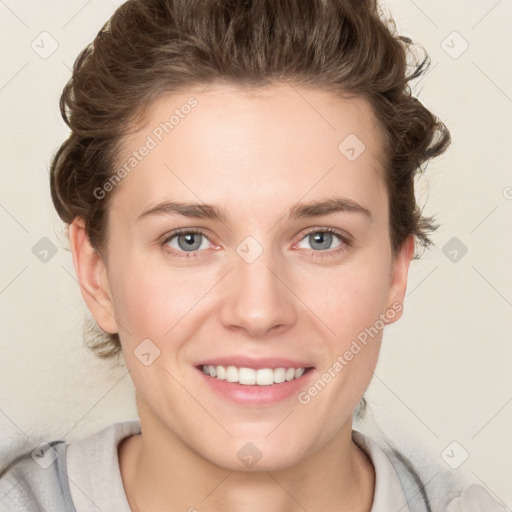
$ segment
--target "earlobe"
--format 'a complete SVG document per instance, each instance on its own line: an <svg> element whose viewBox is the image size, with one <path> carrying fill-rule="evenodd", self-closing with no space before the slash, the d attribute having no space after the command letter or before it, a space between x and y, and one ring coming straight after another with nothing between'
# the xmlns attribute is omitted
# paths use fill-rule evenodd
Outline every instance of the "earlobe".
<svg viewBox="0 0 512 512"><path fill-rule="evenodd" d="M113 303L106 266L97 250L91 246L90 241L85 228L85 224L82 218L76 217L69 226L69 233L70 247L76 274L79 282L82 295L91 313L99 326L108 333L118 333L117 323L115 319Z"/></svg>
<svg viewBox="0 0 512 512"><path fill-rule="evenodd" d="M393 310L393 314L390 320L385 323L389 324L395 322L401 317L403 310L403 304L407 287L408 279L408 272L410 263L414 256L415 246L415 235L410 233L403 243L399 252L394 258L392 266L389 291L388 296L387 311Z"/></svg>

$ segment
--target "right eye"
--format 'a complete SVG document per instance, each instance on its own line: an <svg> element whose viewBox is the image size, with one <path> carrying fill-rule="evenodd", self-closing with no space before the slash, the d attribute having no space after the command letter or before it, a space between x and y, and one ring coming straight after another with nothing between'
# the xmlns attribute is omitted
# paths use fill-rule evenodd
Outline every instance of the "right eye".
<svg viewBox="0 0 512 512"><path fill-rule="evenodd" d="M183 228L185 229L176 230L164 239L162 243L163 250L167 253L186 258L197 257L198 250L202 248L203 250L208 248L208 243L206 246L202 243L209 240L202 231L194 228ZM170 242L174 242L174 238L176 243L170 246ZM172 247L173 250L169 250L165 247Z"/></svg>

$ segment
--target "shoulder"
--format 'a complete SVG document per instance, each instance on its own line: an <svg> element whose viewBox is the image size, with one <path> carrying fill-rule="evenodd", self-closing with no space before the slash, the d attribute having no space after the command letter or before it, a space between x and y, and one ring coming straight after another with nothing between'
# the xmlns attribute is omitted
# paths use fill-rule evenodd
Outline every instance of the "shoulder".
<svg viewBox="0 0 512 512"><path fill-rule="evenodd" d="M475 484L469 484L457 476L449 469L439 465L429 463L420 465L421 454L415 457L416 465L403 453L384 440L377 441L370 436L354 430L354 440L370 454L377 474L377 481L391 482L398 478L405 502L403 510L410 512L466 512L470 510L484 510L488 512L508 512L508 508L502 503L494 498L483 486Z"/></svg>
<svg viewBox="0 0 512 512"><path fill-rule="evenodd" d="M6 467L0 467L0 512L39 512L43 510L54 512L76 512L76 508L85 510L90 508L90 497L94 496L95 503L105 505L96 509L107 510L112 509L111 505L115 504L118 510L129 510L124 492L118 464L117 449L119 441L132 434L141 432L139 420L129 420L112 424L85 438L70 443L60 440L40 444L34 449L23 453L16 458Z"/></svg>
<svg viewBox="0 0 512 512"><path fill-rule="evenodd" d="M415 467L407 457L396 449L384 448L385 452L393 464L401 480L407 494L414 503L411 512L417 509L435 512L467 512L471 510L484 510L488 512L508 512L507 508L500 502L493 498L491 494L482 486L478 484L470 484L459 477L450 470L439 465L431 465L427 467ZM419 495L425 503L426 509L421 508L416 502Z"/></svg>
<svg viewBox="0 0 512 512"><path fill-rule="evenodd" d="M54 512L76 512L76 508L85 510L90 508L90 497L94 496L95 501L106 506L96 508L103 510L112 509L111 504L115 502L118 510L129 510L124 493L117 457L117 446L120 441L131 434L141 433L139 420L129 420L112 424L85 438L69 443L63 440L41 443L34 449L23 453L10 462L8 466L0 466L0 512L39 512L43 510Z"/></svg>
<svg viewBox="0 0 512 512"><path fill-rule="evenodd" d="M510 509L503 503L494 499L491 495L483 486L476 484L472 484L467 486L463 493L459 496L451 500L446 507L445 512L466 512L472 510L491 512L509 512Z"/></svg>
<svg viewBox="0 0 512 512"><path fill-rule="evenodd" d="M9 465L0 471L0 512L27 512L45 510L71 512L75 511L71 500L65 466L65 459L66 443L61 440L46 443L42 443L33 450L21 454L11 461Z"/></svg>

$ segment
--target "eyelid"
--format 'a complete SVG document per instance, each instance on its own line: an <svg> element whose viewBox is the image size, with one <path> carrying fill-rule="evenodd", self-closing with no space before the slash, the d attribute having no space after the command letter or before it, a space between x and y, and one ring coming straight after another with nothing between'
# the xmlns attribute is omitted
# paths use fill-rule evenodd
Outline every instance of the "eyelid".
<svg viewBox="0 0 512 512"><path fill-rule="evenodd" d="M313 233L320 232L327 232L332 233L338 236L342 239L347 243L353 243L354 239L352 235L343 229L326 226L317 226L309 229L303 234L301 240L307 236Z"/></svg>

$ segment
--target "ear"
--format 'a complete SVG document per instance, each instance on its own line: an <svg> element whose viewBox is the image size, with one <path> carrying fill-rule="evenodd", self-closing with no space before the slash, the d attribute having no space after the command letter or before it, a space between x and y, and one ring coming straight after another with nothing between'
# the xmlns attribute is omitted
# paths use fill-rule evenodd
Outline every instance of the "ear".
<svg viewBox="0 0 512 512"><path fill-rule="evenodd" d="M78 278L82 295L91 313L99 326L108 333L117 333L118 329L114 314L113 302L108 277L107 269L101 257L96 249L92 247L82 218L76 217L69 226L69 237L74 267Z"/></svg>
<svg viewBox="0 0 512 512"><path fill-rule="evenodd" d="M407 287L408 271L410 263L413 258L415 249L415 235L410 233L404 241L398 253L394 256L392 266L390 277L390 286L388 296L387 311L391 310L395 313L391 318L386 320L387 324L395 322L402 316L404 299Z"/></svg>

